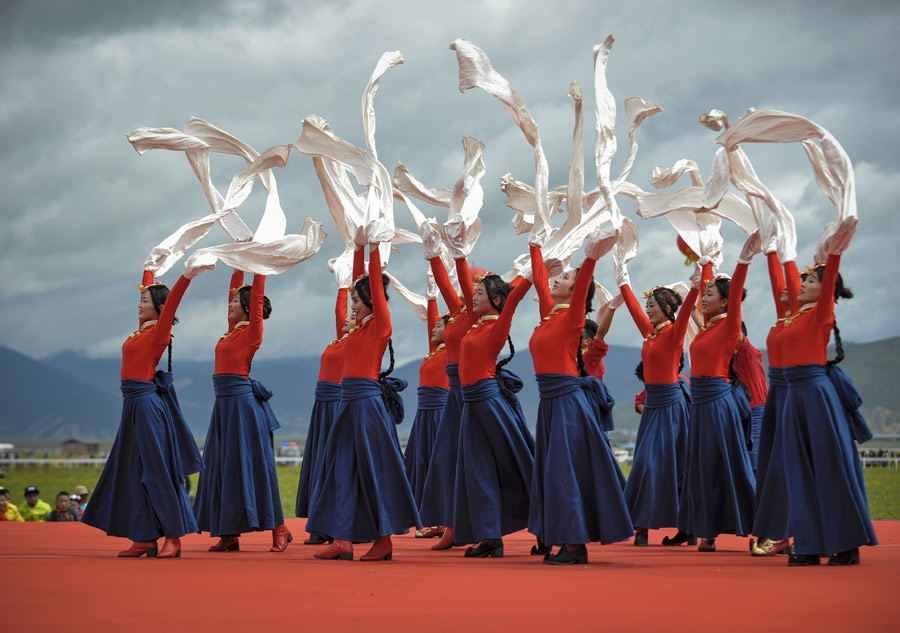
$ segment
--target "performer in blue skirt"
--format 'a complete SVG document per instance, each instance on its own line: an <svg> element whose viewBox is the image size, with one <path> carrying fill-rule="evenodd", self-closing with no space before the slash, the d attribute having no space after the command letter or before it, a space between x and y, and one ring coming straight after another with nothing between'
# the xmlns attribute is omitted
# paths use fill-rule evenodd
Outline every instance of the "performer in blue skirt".
<svg viewBox="0 0 900 633"><path fill-rule="evenodd" d="M611 451L603 428L612 426L600 420L610 418L614 402L601 380L587 376L581 356L581 342L585 319L594 293L593 274L597 258L603 254L595 240L588 238L587 257L578 271L566 271L555 279L551 289L539 245L531 245L531 264L534 284L539 295L541 321L534 331L529 344L541 397L538 413L535 457L528 528L544 546L559 545L559 551L553 556L545 549L544 562L557 565L588 563L586 542L610 543L630 539L633 528L623 493L625 479Z"/></svg>
<svg viewBox="0 0 900 633"><path fill-rule="evenodd" d="M119 557L180 557L180 537L198 530L184 486L184 479L201 469L200 454L180 410L172 383L171 366L171 331L178 305L192 278L203 269L186 266L185 273L176 283L171 292L162 282L154 283L152 273L145 270L138 309L140 327L123 343L122 390L124 401L121 421L112 449L81 521L103 530L109 535L129 538L134 542L130 548L119 553ZM155 371L163 351L169 347L169 372ZM166 539L162 550L158 550L157 541L162 535Z"/></svg>
<svg viewBox="0 0 900 633"><path fill-rule="evenodd" d="M272 552L283 552L293 537L284 522L274 457L273 432L280 426L267 401L273 395L262 384L249 378L251 360L263 341L263 321L271 313L271 303L264 295L265 275L254 275L253 286L242 286L243 273L236 270L231 279L229 298L229 331L221 337L216 347L213 381L216 397L204 450L204 469L199 478L195 506L199 529L220 538L208 551L239 551L239 534L254 531L273 530Z"/></svg>
<svg viewBox="0 0 900 633"><path fill-rule="evenodd" d="M379 372L382 358L391 338L392 329L385 291L386 277L382 276L378 244L372 244L368 276L356 282L351 298L356 325L349 334L347 345L352 352L346 355L342 381L342 398L326 443L322 473L311 496L307 529L312 533L326 534L335 539L331 545L315 554L316 558L330 560L353 560L353 542L375 542L360 561L392 560L392 535L406 533L411 526L421 527L415 501L404 471L403 460L396 440L395 421L388 412L382 395L392 396L384 381L387 375Z"/></svg>

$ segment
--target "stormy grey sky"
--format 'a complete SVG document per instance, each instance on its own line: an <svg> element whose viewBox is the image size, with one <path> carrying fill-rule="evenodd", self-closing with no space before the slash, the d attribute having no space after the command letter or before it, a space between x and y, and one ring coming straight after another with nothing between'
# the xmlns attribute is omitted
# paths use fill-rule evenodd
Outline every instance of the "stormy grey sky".
<svg viewBox="0 0 900 633"><path fill-rule="evenodd" d="M135 328L140 268L149 249L182 223L208 213L207 202L183 154L158 150L138 157L124 134L141 126L183 128L191 116L201 117L261 150L296 140L303 117L314 113L328 119L337 135L363 147L359 97L381 53L400 49L406 62L384 75L375 102L378 156L390 171L401 160L425 183L450 188L463 164L461 138L468 133L485 142L484 232L472 262L500 272L526 247L526 236L515 236L497 181L506 172L525 182L534 182L533 152L499 103L481 90L458 92L458 67L449 42L461 36L481 47L521 96L538 123L550 166L550 187L566 183L574 111L566 91L571 80L579 81L585 94L585 188L594 187L592 47L611 33L616 39L606 74L618 108L619 153L612 165L616 175L628 151L623 99L636 95L663 106L664 112L647 120L639 133L640 150L630 180L648 191L650 167L692 157L706 175L716 148L715 135L697 123L698 114L720 107L734 121L751 107L779 109L808 117L832 132L852 157L856 171L860 226L841 269L857 297L837 307L844 341L867 341L900 334L894 297L898 296L895 203L900 196L897 109L900 6L893 2L534 2L308 2L304 1L146 2L9 0L0 4L0 169L4 175L0 240L0 344L38 358L69 348L95 356L118 356L122 340ZM330 236L317 256L266 284L274 308L258 358L318 354L333 335L334 283L325 262L343 250L308 158L293 153L286 168L275 172L290 232L299 231L305 214L322 222ZM800 263L809 263L822 229L835 210L817 188L800 146L747 146L758 175L797 216ZM229 271L221 266L194 281L179 311L175 358L207 359L226 325L225 296ZM666 220L640 220L628 200L619 200L624 212L637 222L642 246L630 269L636 291L689 276ZM761 346L774 314L763 257L752 265L744 311L752 339ZM425 329L396 295L392 305L397 353L404 361L424 353ZM421 293L426 267L419 246L405 246L391 258L390 271ZM212 154L213 181L223 193L243 160ZM537 320L537 306L527 301L516 316L513 337L521 348ZM613 325L610 342L638 346L641 339L624 312ZM239 211L251 227L260 218L266 200L259 186ZM744 234L726 225L725 272L733 268ZM600 262L597 279L611 288L614 283L611 262ZM229 238L217 227L200 245L224 244ZM394 205L399 225L414 228L405 207ZM423 212L444 219L447 211L422 205ZM173 283L181 264L164 277Z"/></svg>

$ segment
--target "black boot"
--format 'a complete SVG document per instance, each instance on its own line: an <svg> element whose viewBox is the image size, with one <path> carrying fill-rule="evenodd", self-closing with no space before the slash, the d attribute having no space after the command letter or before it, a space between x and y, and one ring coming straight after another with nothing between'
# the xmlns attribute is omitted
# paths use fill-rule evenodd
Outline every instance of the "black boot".
<svg viewBox="0 0 900 633"><path fill-rule="evenodd" d="M480 558L485 558L490 557L499 558L503 557L503 544L501 539L488 539L475 546L468 548L465 552L465 557Z"/></svg>
<svg viewBox="0 0 900 633"><path fill-rule="evenodd" d="M858 548L854 548L843 552L831 555L828 562L828 566L836 566L857 565L860 563L859 550Z"/></svg>
<svg viewBox="0 0 900 633"><path fill-rule="evenodd" d="M538 538L537 541L537 545L531 547L531 555L536 556L542 556L546 558L548 556L552 553L552 546L546 545Z"/></svg>
<svg viewBox="0 0 900 633"><path fill-rule="evenodd" d="M662 545L667 546L677 546L686 543L692 546L697 544L697 537L679 529L676 535L672 538L664 537L662 541Z"/></svg>
<svg viewBox="0 0 900 633"><path fill-rule="evenodd" d="M636 528L634 538L634 547L648 547L648 529Z"/></svg>
<svg viewBox="0 0 900 633"><path fill-rule="evenodd" d="M582 544L574 550L569 550L566 546L561 547L557 554L545 557L544 562L548 564L555 565L584 564L588 564L588 555L586 546Z"/></svg>

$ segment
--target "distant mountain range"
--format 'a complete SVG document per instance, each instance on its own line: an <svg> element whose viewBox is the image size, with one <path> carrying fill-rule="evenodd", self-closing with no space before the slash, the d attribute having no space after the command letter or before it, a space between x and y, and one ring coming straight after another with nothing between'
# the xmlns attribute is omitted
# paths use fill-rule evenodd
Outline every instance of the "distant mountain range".
<svg viewBox="0 0 900 633"><path fill-rule="evenodd" d="M110 440L115 436L121 412L121 395L119 389L120 360L109 358L92 359L73 352L63 352L42 360L36 360L0 346L0 392L4 405L0 410L0 441L14 441L66 439ZM900 337L862 344L846 344L843 368L854 380L864 399L863 412L876 433L900 433L900 383ZM278 439L302 440L306 434L309 413L312 407L319 357L300 357L267 361L261 353L253 363L253 375L275 393L270 403L283 427L275 434ZM174 368L176 390L186 418L199 442L204 440L214 399L211 376L213 371L213 361L179 361L176 356ZM614 414L617 429L634 432L640 419L633 411L633 398L642 387L633 374L640 357L638 348L612 346L606 360L606 383L617 402ZM508 367L524 379L525 387L519 395L526 416L533 428L539 399L529 352L525 349L518 351ZM401 437L407 435L415 412L419 360L396 367L394 376L408 380L410 387L402 393L408 417L398 429Z"/></svg>

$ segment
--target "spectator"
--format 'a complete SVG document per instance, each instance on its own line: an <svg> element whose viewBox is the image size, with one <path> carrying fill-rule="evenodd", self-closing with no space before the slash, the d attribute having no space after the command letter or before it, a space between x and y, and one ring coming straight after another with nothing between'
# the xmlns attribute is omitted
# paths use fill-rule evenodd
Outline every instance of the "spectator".
<svg viewBox="0 0 900 633"><path fill-rule="evenodd" d="M81 500L80 495L74 493L69 495L70 503L70 508L73 509L78 516L80 522L83 512L80 506Z"/></svg>
<svg viewBox="0 0 900 633"><path fill-rule="evenodd" d="M0 522L4 521L17 522L24 522L24 519L16 506L10 502L11 493L6 488L0 487Z"/></svg>
<svg viewBox="0 0 900 633"><path fill-rule="evenodd" d="M83 485L78 485L73 489L73 494L80 496L79 508L82 514L87 506L88 501L90 494L90 490Z"/></svg>
<svg viewBox="0 0 900 633"><path fill-rule="evenodd" d="M51 522L80 522L80 516L78 512L72 505L69 492L62 491L57 494L56 501L56 508L47 516L46 521Z"/></svg>
<svg viewBox="0 0 900 633"><path fill-rule="evenodd" d="M41 500L39 497L40 492L37 487L32 485L25 488L24 496L25 494L26 503L21 506L20 511L25 521L40 522L44 522L52 509L49 504Z"/></svg>

